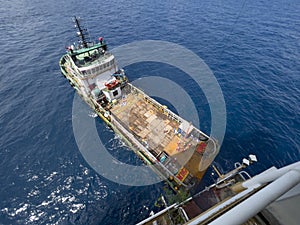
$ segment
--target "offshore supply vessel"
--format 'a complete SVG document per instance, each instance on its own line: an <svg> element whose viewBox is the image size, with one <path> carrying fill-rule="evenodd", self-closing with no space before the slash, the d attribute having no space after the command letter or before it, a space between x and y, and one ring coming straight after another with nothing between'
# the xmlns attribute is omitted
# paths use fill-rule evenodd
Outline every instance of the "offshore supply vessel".
<svg viewBox="0 0 300 225"><path fill-rule="evenodd" d="M63 75L80 96L97 114L108 126L112 128L141 159L154 170L157 175L168 182L171 188L175 191L181 189L189 190L199 182L219 151L219 145L217 140L207 135L198 129L191 123L175 114L165 106L156 101L134 85L130 84L123 69L118 68L114 55L108 51L106 41L101 37L96 41L89 40L87 30L81 24L79 18L74 17L74 21L79 41L68 47L67 48L67 53L61 57L59 64Z"/></svg>

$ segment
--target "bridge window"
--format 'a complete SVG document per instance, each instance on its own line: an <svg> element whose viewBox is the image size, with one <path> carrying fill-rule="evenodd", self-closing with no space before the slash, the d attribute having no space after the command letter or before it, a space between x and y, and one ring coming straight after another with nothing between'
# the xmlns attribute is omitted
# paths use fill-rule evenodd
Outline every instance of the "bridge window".
<svg viewBox="0 0 300 225"><path fill-rule="evenodd" d="M118 90L115 90L113 93L113 95L114 97L118 95Z"/></svg>

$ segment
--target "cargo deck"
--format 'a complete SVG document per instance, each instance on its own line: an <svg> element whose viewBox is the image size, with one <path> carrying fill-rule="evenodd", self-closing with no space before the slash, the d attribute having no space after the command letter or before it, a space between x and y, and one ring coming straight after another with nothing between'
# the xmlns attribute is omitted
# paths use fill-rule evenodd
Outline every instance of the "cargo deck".
<svg viewBox="0 0 300 225"><path fill-rule="evenodd" d="M113 101L110 110L113 123L119 128L126 129L123 134L127 132L133 135L135 140L143 145L143 149L149 159L153 163L159 163L166 168L169 173L175 175L178 180L185 183L190 183L192 176L201 179L208 165L217 153L216 142L196 128L190 123L184 120L156 101L131 84L127 84L122 91L123 95L120 99Z"/></svg>

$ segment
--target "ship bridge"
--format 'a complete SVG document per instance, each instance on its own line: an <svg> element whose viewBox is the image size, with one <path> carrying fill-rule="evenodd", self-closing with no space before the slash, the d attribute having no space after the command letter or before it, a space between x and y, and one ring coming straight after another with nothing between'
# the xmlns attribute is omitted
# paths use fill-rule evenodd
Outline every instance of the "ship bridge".
<svg viewBox="0 0 300 225"><path fill-rule="evenodd" d="M91 61L88 63L84 62L85 66L83 67L78 66L80 67L78 69L84 77L94 77L104 73L106 71L111 69L115 69L115 72L117 67L116 65L114 56L110 53L106 53L102 55L100 56L102 57L95 56L95 58L89 59ZM78 62L82 60L85 61L86 61L86 57L88 57L84 55L79 57L76 65L81 63ZM94 56L89 56L92 57Z"/></svg>

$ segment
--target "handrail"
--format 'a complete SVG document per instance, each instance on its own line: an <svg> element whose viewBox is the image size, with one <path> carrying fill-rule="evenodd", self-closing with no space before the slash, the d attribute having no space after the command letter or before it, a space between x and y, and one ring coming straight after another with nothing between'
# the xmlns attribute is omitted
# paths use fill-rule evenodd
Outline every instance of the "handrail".
<svg viewBox="0 0 300 225"><path fill-rule="evenodd" d="M71 62L72 69L73 67L74 69L78 74L82 75L82 74L74 62L70 56L71 55L66 55L67 58L68 56L68 60L65 61L70 62Z"/></svg>
<svg viewBox="0 0 300 225"><path fill-rule="evenodd" d="M131 88L132 89L143 95L145 99L149 100L152 104L157 106L161 109L165 109L163 110L169 113L170 116L171 114L176 120L180 123L182 123L182 118L177 115L170 110L166 108L162 108L164 107L158 102L157 101L146 94L141 90L129 83L128 84Z"/></svg>
<svg viewBox="0 0 300 225"><path fill-rule="evenodd" d="M170 118L176 118L176 122L177 121L180 123L182 123L184 119L180 117L170 110L168 109L163 108L163 106L158 102L154 99L149 96L143 92L143 91L129 83L128 84L131 89L136 91L142 95L149 101L153 104L157 106L161 109L162 109L170 115L173 116ZM193 127L194 129L207 138L212 141L213 145L213 148L214 152L217 152L217 145L215 140L198 129L194 126Z"/></svg>

